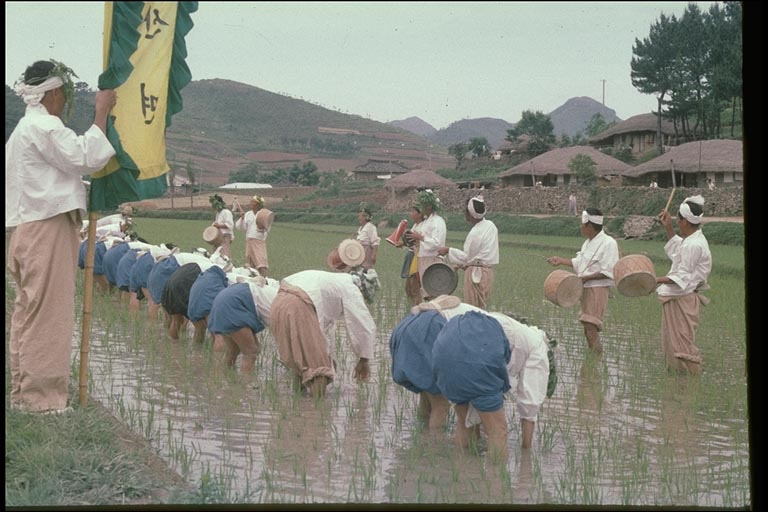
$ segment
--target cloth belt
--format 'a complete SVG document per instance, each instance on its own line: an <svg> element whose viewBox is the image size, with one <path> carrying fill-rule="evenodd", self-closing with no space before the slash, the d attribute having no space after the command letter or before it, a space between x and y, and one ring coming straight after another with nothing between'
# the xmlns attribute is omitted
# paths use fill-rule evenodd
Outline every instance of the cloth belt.
<svg viewBox="0 0 768 512"><path fill-rule="evenodd" d="M312 307L312 309L316 311L315 306L311 299L305 291L298 287L292 285L284 281L281 281L278 293L287 293L295 296L305 303Z"/></svg>

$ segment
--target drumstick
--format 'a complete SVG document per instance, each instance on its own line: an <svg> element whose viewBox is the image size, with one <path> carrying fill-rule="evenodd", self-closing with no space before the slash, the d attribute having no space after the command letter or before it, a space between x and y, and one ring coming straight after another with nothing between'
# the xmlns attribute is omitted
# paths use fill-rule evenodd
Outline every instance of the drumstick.
<svg viewBox="0 0 768 512"><path fill-rule="evenodd" d="M664 209L664 211L668 211L668 209L670 205L674 194L676 189L677 188L673 187L670 194L668 201Z"/></svg>

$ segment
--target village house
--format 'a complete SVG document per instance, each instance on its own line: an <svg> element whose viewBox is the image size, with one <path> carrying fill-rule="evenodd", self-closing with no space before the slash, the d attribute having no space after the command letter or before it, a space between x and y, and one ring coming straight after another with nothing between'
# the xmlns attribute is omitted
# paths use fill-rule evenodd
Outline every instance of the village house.
<svg viewBox="0 0 768 512"><path fill-rule="evenodd" d="M353 171L354 180L366 180L389 179L407 173L410 169L399 161L395 161L384 159L369 159L366 163L355 167Z"/></svg>
<svg viewBox="0 0 768 512"><path fill-rule="evenodd" d="M599 149L610 147L615 151L619 151L626 147L630 148L632 156L638 156L655 149L658 127L658 119L655 113L648 113L631 117L588 139L589 144ZM672 122L662 119L661 128L662 146L673 146L677 144L674 126Z"/></svg>
<svg viewBox="0 0 768 512"><path fill-rule="evenodd" d="M719 139L688 142L671 148L663 154L649 161L631 168L623 173L626 184L648 186L655 181L659 187L708 187L726 187L743 185L743 141ZM674 183L672 177L673 171L675 176Z"/></svg>
<svg viewBox="0 0 768 512"><path fill-rule="evenodd" d="M516 187L526 187L541 186L545 187L556 186L565 186L576 183L576 179L572 174L569 165L573 158L580 154L588 156L596 163L595 171L597 175L599 184L603 185L620 183L620 176L631 167L628 164L605 154L590 146L572 146L563 148L557 148L513 167L497 175L504 185Z"/></svg>

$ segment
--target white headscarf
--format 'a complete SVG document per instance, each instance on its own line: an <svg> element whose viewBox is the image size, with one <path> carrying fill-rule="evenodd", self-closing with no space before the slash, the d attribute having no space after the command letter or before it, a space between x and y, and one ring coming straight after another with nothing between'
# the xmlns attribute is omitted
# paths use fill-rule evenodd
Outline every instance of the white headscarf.
<svg viewBox="0 0 768 512"><path fill-rule="evenodd" d="M474 206L475 201L482 203L485 205L483 196L481 194L470 199L467 206L470 216L474 219L480 220L484 218L486 210L481 213L476 212Z"/></svg>
<svg viewBox="0 0 768 512"><path fill-rule="evenodd" d="M588 221L598 225L603 225L603 216L595 215L589 215L585 209L581 215L581 223L585 225Z"/></svg>
<svg viewBox="0 0 768 512"><path fill-rule="evenodd" d="M64 85L62 78L55 76L50 77L40 84L34 85L25 84L22 76L14 83L14 89L17 95L22 98L27 105L38 105L43 98L46 92L52 90L56 89Z"/></svg>
<svg viewBox="0 0 768 512"><path fill-rule="evenodd" d="M690 207L687 203L689 202L694 203L698 205L703 206L705 202L704 198L700 195L695 196L687 197L681 204L679 208L679 214L689 222L689 223L699 225L703 218L703 213L697 216L693 214Z"/></svg>

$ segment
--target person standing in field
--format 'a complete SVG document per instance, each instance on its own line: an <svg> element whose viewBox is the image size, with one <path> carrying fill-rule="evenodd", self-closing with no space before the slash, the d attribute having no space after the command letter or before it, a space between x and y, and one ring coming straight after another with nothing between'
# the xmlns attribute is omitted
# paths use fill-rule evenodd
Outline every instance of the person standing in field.
<svg viewBox="0 0 768 512"><path fill-rule="evenodd" d="M364 270L372 269L375 266L379 248L380 238L378 235L376 226L372 222L372 211L362 202L358 215L359 227L355 239L361 243L365 251L365 259L362 265Z"/></svg>
<svg viewBox="0 0 768 512"><path fill-rule="evenodd" d="M594 208L589 208L582 212L580 227L582 234L586 239L576 257L571 259L554 256L548 258L547 262L554 266L561 265L572 267L583 283L583 290L581 298L581 308L579 319L583 326L585 335L589 348L596 353L603 352L599 334L602 328L606 310L610 287L614 286L613 275L613 267L619 259L618 245L615 239L605 233L603 229L603 223L604 219L601 210Z"/></svg>
<svg viewBox="0 0 768 512"><path fill-rule="evenodd" d="M412 240L409 246L403 240L408 240L406 231L402 240L397 240L395 247L405 247L407 252L401 272L401 276L405 281L405 291L411 305L416 305L422 301L421 290L421 283L419 278L418 265L418 241ZM423 217L419 205L413 204L409 212L409 215L412 222L411 231L416 229L423 221Z"/></svg>
<svg viewBox="0 0 768 512"><path fill-rule="evenodd" d="M232 212L227 208L223 199L217 193L209 197L209 201L212 207L217 213L214 221L212 225L220 230L222 236L220 242L221 254L231 259L231 244L234 240L234 235L233 231L234 225L234 220Z"/></svg>
<svg viewBox="0 0 768 512"><path fill-rule="evenodd" d="M269 267L266 241L271 227L268 223L258 217L271 214L265 207L265 201L263 197L256 195L251 198L250 203L251 210L245 212L241 211L240 217L234 226L240 230L246 232L246 261L248 266L257 270L265 279L268 275L268 267Z"/></svg>
<svg viewBox="0 0 768 512"><path fill-rule="evenodd" d="M438 248L438 254L448 256L448 262L464 269L464 277L463 286L465 303L477 306L483 309L487 309L494 282L494 266L499 263L498 229L492 221L485 219L486 211L486 205L482 195L470 198L465 207L464 212L465 219L472 225L464 243L463 251L455 248L442 247Z"/></svg>
<svg viewBox="0 0 768 512"><path fill-rule="evenodd" d="M61 121L67 107L69 114L74 106L74 72L64 64L51 60L32 63L14 85L15 92L27 105L25 113L6 143L6 228L14 228L8 247L7 267L16 285L16 297L11 322L9 347L11 378L10 403L12 409L40 413L60 413L72 410L67 405L70 376L72 340L75 320L75 286L82 219L86 212L86 193L81 177L99 171L116 152L106 137L107 116L116 102L115 90L101 90L96 93L93 125L80 137Z"/></svg>
<svg viewBox="0 0 768 512"><path fill-rule="evenodd" d="M438 249L444 246L447 232L445 220L437 213L440 209L440 200L432 190L426 189L418 194L417 204L423 215L424 219L421 224L411 231L408 239L418 241L418 268L420 283L423 283L423 276L426 269L434 263L439 261ZM428 294L422 284L421 289L422 298L429 300Z"/></svg>
<svg viewBox="0 0 768 512"><path fill-rule="evenodd" d="M700 309L702 304L706 305L710 300L698 292L708 289L707 280L712 268L712 259L707 240L701 229L704 200L703 196L697 195L685 199L678 209L677 222L680 235L675 234L671 222L671 216L667 210L662 211L659 217L665 229L668 241L663 249L672 262L671 268L665 276L657 277L657 296L662 305L662 345L667 367L672 370L687 372L694 376L700 374L703 360L699 349L695 343L695 335L700 316Z"/></svg>

